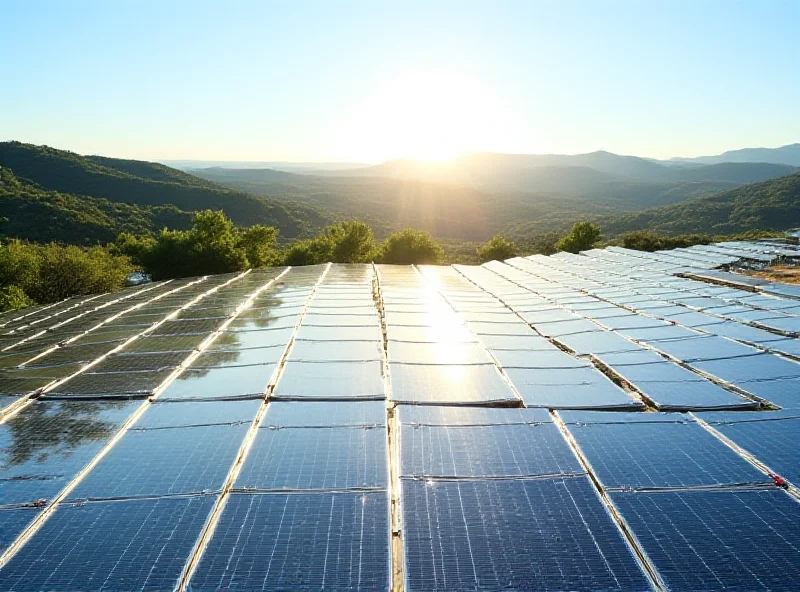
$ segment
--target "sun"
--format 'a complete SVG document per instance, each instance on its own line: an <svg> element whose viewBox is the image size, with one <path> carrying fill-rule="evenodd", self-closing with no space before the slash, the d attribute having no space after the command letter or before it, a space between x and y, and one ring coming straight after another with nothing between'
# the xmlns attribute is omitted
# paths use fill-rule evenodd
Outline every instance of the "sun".
<svg viewBox="0 0 800 592"><path fill-rule="evenodd" d="M413 70L389 77L375 87L355 109L345 123L340 137L348 146L340 146L359 160L378 162L396 158L409 158L427 161L445 160L461 153L484 149L494 131L488 123L501 111L487 90L474 79L452 72L432 70Z"/></svg>

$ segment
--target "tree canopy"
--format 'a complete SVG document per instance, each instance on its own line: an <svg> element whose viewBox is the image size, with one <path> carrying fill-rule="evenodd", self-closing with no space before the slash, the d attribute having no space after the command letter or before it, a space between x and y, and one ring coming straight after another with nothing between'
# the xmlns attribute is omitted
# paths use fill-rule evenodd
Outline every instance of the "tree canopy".
<svg viewBox="0 0 800 592"><path fill-rule="evenodd" d="M557 251L564 251L576 253L593 248L600 241L600 229L596 224L586 221L581 221L574 224L571 231L560 239L556 245Z"/></svg>
<svg viewBox="0 0 800 592"><path fill-rule="evenodd" d="M478 256L481 262L485 262L493 260L502 261L516 256L520 253L517 245L501 236L496 236L477 249Z"/></svg>

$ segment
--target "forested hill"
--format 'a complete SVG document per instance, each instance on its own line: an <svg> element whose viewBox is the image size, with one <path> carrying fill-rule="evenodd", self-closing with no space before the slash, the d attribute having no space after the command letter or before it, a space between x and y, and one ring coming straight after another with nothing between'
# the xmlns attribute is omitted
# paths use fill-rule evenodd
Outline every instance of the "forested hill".
<svg viewBox="0 0 800 592"><path fill-rule="evenodd" d="M5 236L40 242L58 241L63 243L87 245L114 241L120 232L130 232L136 234L151 234L165 227L176 229L187 229L191 224L191 215L172 206L140 206L133 204L114 202L101 198L78 196L47 190L16 178L10 169L0 168L0 237Z"/></svg>
<svg viewBox="0 0 800 592"><path fill-rule="evenodd" d="M242 225L263 224L277 227L284 238L311 234L330 221L326 215L308 206L282 203L234 190L223 188L213 183L165 166L153 163L100 157L86 157L71 152L16 142L0 143L0 166L10 169L14 176L27 186L33 184L42 189L82 197L97 198L149 208L167 206L186 212L208 209L222 209L236 223ZM162 214L152 213L157 217Z"/></svg>
<svg viewBox="0 0 800 592"><path fill-rule="evenodd" d="M800 172L763 182L747 185L711 196L693 199L663 207L650 209L637 213L619 217L599 220L605 234L613 235L628 231L645 229L667 234L702 233L722 235L758 229L784 230L797 227L800 222Z"/></svg>

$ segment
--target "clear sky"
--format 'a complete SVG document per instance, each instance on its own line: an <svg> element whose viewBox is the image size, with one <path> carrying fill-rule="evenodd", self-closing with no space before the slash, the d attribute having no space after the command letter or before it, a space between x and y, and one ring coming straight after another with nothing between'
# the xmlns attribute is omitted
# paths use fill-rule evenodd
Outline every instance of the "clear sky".
<svg viewBox="0 0 800 592"><path fill-rule="evenodd" d="M501 1L295 1L0 0L0 140L14 139L87 153L146 159L330 161L376 162L395 157L439 158L466 151L581 153L599 149L651 157L694 156L751 146L778 146L800 140L800 0L757 0Z"/></svg>

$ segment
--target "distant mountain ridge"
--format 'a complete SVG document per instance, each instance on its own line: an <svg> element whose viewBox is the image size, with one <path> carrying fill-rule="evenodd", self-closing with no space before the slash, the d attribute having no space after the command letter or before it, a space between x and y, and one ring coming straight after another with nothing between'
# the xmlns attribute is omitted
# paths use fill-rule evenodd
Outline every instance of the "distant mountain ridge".
<svg viewBox="0 0 800 592"><path fill-rule="evenodd" d="M733 163L753 162L779 164L800 167L800 142L775 148L747 148L728 151L716 156L705 156L693 158L685 158L677 157L670 160L673 162L686 162L706 164L712 164L728 162Z"/></svg>
<svg viewBox="0 0 800 592"><path fill-rule="evenodd" d="M284 237L293 237L312 233L330 221L325 215L306 206L281 203L243 192L222 187L211 182L161 164L96 156L83 156L67 151L17 142L2 142L0 146L0 167L8 168L23 185L32 184L44 190L79 197L87 197L136 206L143 209L168 206L180 212L189 212L205 209L221 209L239 225L263 224L276 226Z"/></svg>

